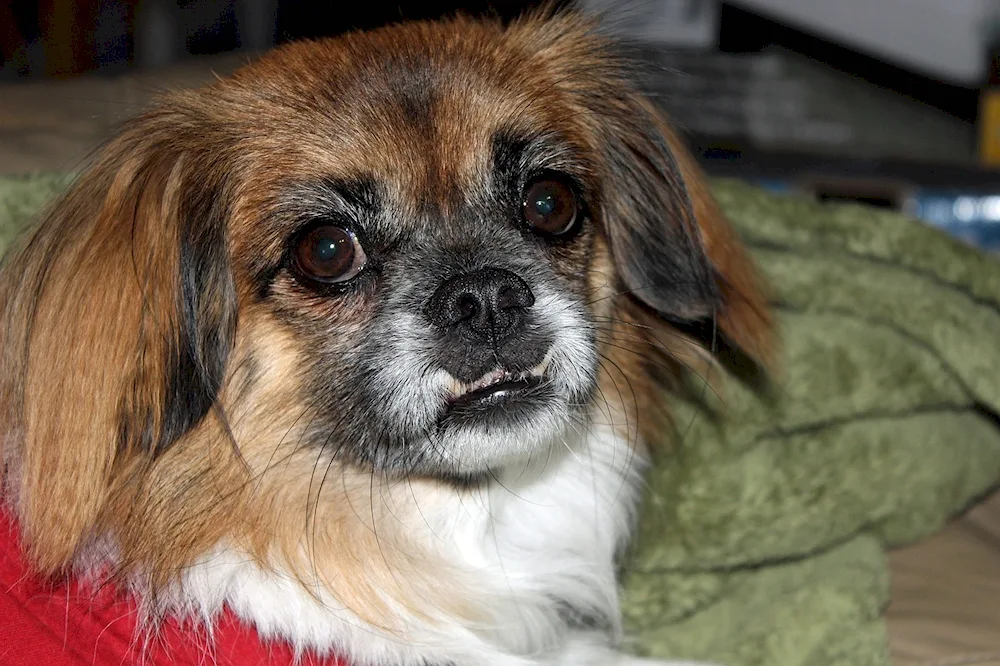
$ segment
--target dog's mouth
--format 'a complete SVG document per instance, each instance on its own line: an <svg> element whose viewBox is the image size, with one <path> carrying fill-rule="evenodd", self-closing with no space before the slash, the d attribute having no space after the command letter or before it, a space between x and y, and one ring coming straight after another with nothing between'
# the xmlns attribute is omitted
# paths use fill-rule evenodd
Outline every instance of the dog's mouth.
<svg viewBox="0 0 1000 666"><path fill-rule="evenodd" d="M491 406L498 405L507 399L523 395L539 387L544 383L550 360L550 355L546 355L542 362L527 371L513 372L499 367L471 383L466 383L453 379L450 387L450 391L444 416Z"/></svg>

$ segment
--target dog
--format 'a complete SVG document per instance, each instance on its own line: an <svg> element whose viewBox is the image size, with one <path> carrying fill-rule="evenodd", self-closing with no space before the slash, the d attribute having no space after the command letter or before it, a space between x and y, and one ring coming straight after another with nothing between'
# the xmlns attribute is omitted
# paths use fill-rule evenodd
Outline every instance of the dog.
<svg viewBox="0 0 1000 666"><path fill-rule="evenodd" d="M78 575L134 596L149 632L166 616L211 623L225 607L266 638L290 643L299 654L339 655L351 663L390 666L602 666L650 663L623 653L615 571L639 504L643 469L666 428L665 395L683 374L739 357L766 368L774 345L764 285L675 133L633 80L636 69L592 20L573 13L534 14L508 24L458 17L285 45L204 88L171 94L123 128L8 256L0 275L0 399L5 500L19 527L28 561L43 576Z"/></svg>

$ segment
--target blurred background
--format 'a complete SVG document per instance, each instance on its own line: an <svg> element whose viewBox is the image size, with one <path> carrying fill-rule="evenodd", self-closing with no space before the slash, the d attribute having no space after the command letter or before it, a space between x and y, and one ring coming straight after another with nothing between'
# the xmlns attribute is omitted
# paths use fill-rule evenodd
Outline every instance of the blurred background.
<svg viewBox="0 0 1000 666"><path fill-rule="evenodd" d="M1000 0L580 0L580 5L603 14L608 25L630 43L645 63L644 80L650 94L671 114L710 173L747 179L777 191L795 191L824 200L853 200L905 211L988 249L1000 252ZM261 51L291 40L317 37L409 19L428 18L460 12L511 19L537 2L509 1L399 3L371 0L346 8L343 3L287 0L4 0L0 6L0 172L71 169L121 119L133 113L163 88L194 84L229 71Z"/></svg>

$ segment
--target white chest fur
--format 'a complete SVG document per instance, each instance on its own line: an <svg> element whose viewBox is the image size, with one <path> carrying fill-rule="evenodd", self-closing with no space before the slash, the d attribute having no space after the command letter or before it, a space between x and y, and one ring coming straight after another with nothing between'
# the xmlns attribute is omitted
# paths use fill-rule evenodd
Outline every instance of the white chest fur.
<svg viewBox="0 0 1000 666"><path fill-rule="evenodd" d="M330 595L308 593L294 577L264 571L234 548L222 546L189 572L179 593L183 607L208 619L225 603L265 635L289 640L301 648L340 653L356 664L395 665L517 666L570 663L615 663L619 658L597 643L592 646L566 620L566 609L609 621L612 634L618 630L617 591L614 566L616 553L627 539L637 498L642 455L609 427L591 425L588 432L557 441L549 455L522 469L511 470L476 490L451 490L409 516L415 524L406 526L414 547L433 551L450 565L456 576L443 575L437 583L444 588L454 584L455 595L472 594L489 609L489 620L476 623L443 614L419 614L399 604L395 610L404 620L405 632L389 631L364 620ZM584 662L581 650L595 657Z"/></svg>

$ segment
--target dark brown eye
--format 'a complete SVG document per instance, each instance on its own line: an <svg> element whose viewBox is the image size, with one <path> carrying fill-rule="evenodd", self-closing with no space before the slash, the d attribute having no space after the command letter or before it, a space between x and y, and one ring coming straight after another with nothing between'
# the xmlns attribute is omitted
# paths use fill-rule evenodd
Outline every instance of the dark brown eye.
<svg viewBox="0 0 1000 666"><path fill-rule="evenodd" d="M308 278L325 283L335 283L347 281L354 277L363 269L367 259L363 249L355 236L351 231L335 225L324 225L313 228L298 239L294 252L294 260L299 271Z"/></svg>
<svg viewBox="0 0 1000 666"><path fill-rule="evenodd" d="M570 185L560 179L551 177L543 177L530 182L524 191L523 214L525 222L534 230L549 235L560 235L568 232L574 228L578 215L578 206L577 199Z"/></svg>

